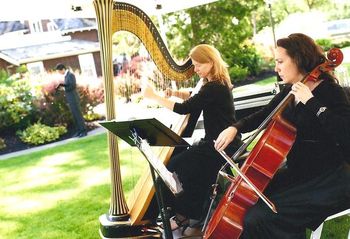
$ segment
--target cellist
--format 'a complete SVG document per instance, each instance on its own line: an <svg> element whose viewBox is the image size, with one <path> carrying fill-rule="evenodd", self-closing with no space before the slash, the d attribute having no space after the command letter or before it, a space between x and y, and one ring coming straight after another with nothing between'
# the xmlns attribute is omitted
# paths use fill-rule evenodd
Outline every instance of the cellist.
<svg viewBox="0 0 350 239"><path fill-rule="evenodd" d="M300 33L296 33L278 40L275 52L275 70L287 86L272 99L266 107L240 120L220 133L215 142L215 148L221 152L235 137L237 133L245 133L256 129L259 125L289 92L294 95L294 101L286 107L281 115L297 129L295 141L286 158L286 163L273 178L264 193L275 205L278 213L274 213L267 205L260 200L245 213L241 239L256 238L273 239L306 238L306 229L315 230L328 216L344 210L350 208L350 103L343 88L338 84L333 72L322 72L317 80L308 80L301 82L315 68L327 60L321 48L308 36Z"/></svg>

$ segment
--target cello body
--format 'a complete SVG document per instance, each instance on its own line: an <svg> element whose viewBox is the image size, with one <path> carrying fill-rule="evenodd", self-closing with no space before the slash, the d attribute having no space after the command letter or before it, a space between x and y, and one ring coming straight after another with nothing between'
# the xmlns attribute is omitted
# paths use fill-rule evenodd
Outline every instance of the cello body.
<svg viewBox="0 0 350 239"><path fill-rule="evenodd" d="M289 123L281 117L276 117L268 126L242 166L241 170L260 191L263 191L267 186L287 155L294 142L296 134L296 129ZM203 238L218 239L232 239L239 238L243 230L243 222L246 211L258 201L259 197L243 179L239 177L228 179L232 182L221 199L208 224Z"/></svg>

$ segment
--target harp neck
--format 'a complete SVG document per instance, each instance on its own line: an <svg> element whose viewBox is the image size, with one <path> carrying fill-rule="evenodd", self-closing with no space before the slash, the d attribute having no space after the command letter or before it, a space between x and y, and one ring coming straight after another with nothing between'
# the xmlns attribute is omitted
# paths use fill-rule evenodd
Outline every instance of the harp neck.
<svg viewBox="0 0 350 239"><path fill-rule="evenodd" d="M182 65L177 64L170 54L169 51L156 27L149 17L140 9L127 3L115 2L113 6L112 21L112 32L114 33L118 31L127 31L132 33L138 37L145 46L156 65L163 75L170 79L178 81L186 80L192 77L194 73L191 60L189 59Z"/></svg>

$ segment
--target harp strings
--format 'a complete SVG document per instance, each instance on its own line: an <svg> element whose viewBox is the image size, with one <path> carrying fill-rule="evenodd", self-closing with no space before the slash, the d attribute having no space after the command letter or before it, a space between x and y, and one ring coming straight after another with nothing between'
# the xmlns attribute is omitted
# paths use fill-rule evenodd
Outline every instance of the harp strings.
<svg viewBox="0 0 350 239"><path fill-rule="evenodd" d="M126 3L116 2L109 0L93 0L98 25L101 54L101 60L104 82L107 120L111 120L116 118L116 112L122 107L115 107L115 84L112 67L113 55L112 38L113 34L119 31L128 31L134 34L143 42L159 70L170 79L179 81L189 79L193 74L193 69L190 59L184 65L177 65L171 57L169 52L162 42L160 37L149 18L138 8ZM139 193L130 194L127 205L124 196L121 177L121 165L120 161L128 157L119 157L117 138L112 134L108 133L109 156L111 168L111 196L109 213L101 216L101 221L103 225L110 225L109 220L118 221L132 225L143 225L143 217L154 193L152 181L150 173L146 173L140 176L136 186L133 190ZM173 121L172 128L175 133L181 134L186 127L188 116L177 119L174 116L170 117ZM168 149L160 148L158 157L162 162L167 163L172 153L172 149ZM118 114L118 120L124 120L120 117L131 117L127 114ZM124 168L123 175L127 174ZM161 116L167 115L162 112Z"/></svg>

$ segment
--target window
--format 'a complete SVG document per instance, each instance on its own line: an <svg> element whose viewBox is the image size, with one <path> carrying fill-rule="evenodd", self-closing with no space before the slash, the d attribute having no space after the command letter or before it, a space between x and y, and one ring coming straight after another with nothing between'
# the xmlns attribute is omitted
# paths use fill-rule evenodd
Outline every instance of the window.
<svg viewBox="0 0 350 239"><path fill-rule="evenodd" d="M81 70L81 74L88 77L97 77L95 65L92 52L87 54L83 54L78 56L79 60L79 62Z"/></svg>
<svg viewBox="0 0 350 239"><path fill-rule="evenodd" d="M37 21L29 21L30 32L33 33L43 32L43 29L41 20Z"/></svg>
<svg viewBox="0 0 350 239"><path fill-rule="evenodd" d="M44 66L42 61L39 62L27 63L27 68L30 73L34 75L41 74L39 73L44 73L45 71Z"/></svg>

